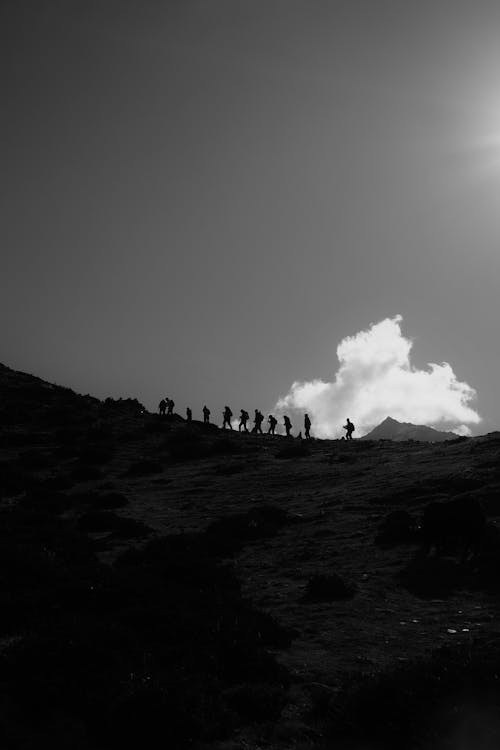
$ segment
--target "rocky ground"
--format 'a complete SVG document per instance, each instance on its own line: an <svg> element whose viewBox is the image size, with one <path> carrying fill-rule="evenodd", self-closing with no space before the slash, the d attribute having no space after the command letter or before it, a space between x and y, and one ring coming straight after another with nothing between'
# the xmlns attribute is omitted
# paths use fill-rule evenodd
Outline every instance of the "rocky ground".
<svg viewBox="0 0 500 750"><path fill-rule="evenodd" d="M223 433L218 428L147 414L136 400L98 402L0 366L0 587L3 605L0 620L0 735L4 747L35 748L48 741L52 747L101 748L152 747L158 733L167 747L227 750L267 748L491 748L500 746L500 621L498 617L500 548L495 522L500 513L500 433L437 444L381 441L306 441ZM463 561L459 549L424 556L419 528L425 507L432 501L450 499L462 493L479 500L489 521L479 557Z"/></svg>

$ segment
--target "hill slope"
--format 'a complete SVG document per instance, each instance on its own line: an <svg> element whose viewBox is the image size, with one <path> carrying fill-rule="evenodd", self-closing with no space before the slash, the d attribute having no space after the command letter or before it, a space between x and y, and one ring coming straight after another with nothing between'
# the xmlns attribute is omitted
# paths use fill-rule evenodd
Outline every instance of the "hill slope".
<svg viewBox="0 0 500 750"><path fill-rule="evenodd" d="M484 690L481 718L496 732L500 699L496 675L500 669L498 610L500 547L495 525L489 526L490 544L472 566L452 551L442 557L421 557L418 525L427 504L465 492L480 502L491 522L500 516L500 434L439 444L288 440L283 437L241 435L146 413L134 400L99 402L4 368L0 372L0 404L5 416L0 425L0 591L6 606L0 618L2 673L0 726L5 746L34 747L50 739L51 747L124 748L153 743L158 732L172 748L314 748L358 746L403 747L441 746L467 719L467 686L476 697Z"/></svg>

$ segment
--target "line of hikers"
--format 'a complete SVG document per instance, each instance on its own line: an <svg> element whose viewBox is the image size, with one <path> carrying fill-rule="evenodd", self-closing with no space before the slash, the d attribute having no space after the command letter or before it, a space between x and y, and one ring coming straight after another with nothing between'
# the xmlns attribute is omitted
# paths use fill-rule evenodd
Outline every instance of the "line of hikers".
<svg viewBox="0 0 500 750"><path fill-rule="evenodd" d="M250 432L253 434L263 434L262 428L262 424L265 418L260 410L256 409L253 420L254 426ZM249 433L247 423L250 418L249 414L245 409L241 409L238 427L238 431ZM231 421L233 414L229 406L225 406L223 413L223 423L221 429L226 429L226 427L232 430L233 426ZM266 434L274 435L278 421L274 415L270 414L267 421L269 426ZM291 436L292 425L289 416L284 416L283 422L287 438ZM305 435L308 440L310 437L310 432L311 422L309 417L306 413L304 420Z"/></svg>
<svg viewBox="0 0 500 750"><path fill-rule="evenodd" d="M159 406L159 412L161 416L169 415L173 415L174 401L168 397L160 401ZM253 421L254 425L251 431L252 434L263 434L262 428L262 424L265 418L260 410L256 409ZM223 413L223 422L221 428L233 430L233 426L231 421L233 413L229 406L225 405ZM241 409L238 427L239 432L249 433L247 423L250 418L248 411ZM274 435L278 420L270 413L267 421L269 425L267 434ZM347 417L347 421L343 428L346 432L346 440L352 440L352 433L355 429L354 424ZM304 431L306 439L310 439L311 420L307 412L304 416ZM291 433L292 425L289 417L285 415L283 418L283 423L287 437L291 437ZM211 411L205 404L202 409L203 415L203 424L209 424ZM192 422L192 410L187 406L186 413L186 422ZM298 437L302 437L301 432Z"/></svg>

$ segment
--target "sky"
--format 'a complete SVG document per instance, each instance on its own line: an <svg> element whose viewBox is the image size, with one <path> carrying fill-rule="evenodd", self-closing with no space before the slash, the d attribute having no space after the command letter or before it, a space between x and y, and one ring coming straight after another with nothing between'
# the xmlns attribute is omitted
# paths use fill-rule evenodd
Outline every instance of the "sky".
<svg viewBox="0 0 500 750"><path fill-rule="evenodd" d="M498 319L500 159L500 5L496 2L357 0L3 0L0 6L1 57L3 74L0 317L0 362L98 397L134 396L154 410L162 396L171 396L181 414L189 404L197 417L206 402L216 417L224 407L270 410L297 393L297 384L334 383L344 364L337 357L346 340L372 332L386 320L395 349L410 341L402 371L443 375L443 399L457 409L424 413L431 419L468 427L474 435L500 428ZM351 404L330 387L329 398L315 413L316 427L329 430ZM386 405L414 422L423 415L402 393L400 402ZM372 397L379 400L387 385L378 381ZM379 414L375 400L360 415ZM436 381L424 378L426 394Z"/></svg>

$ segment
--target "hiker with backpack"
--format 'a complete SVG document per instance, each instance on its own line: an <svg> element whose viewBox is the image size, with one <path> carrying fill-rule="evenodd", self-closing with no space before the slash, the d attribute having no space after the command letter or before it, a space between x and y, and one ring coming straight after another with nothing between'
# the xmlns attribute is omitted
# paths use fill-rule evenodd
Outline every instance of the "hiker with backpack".
<svg viewBox="0 0 500 750"><path fill-rule="evenodd" d="M231 423L231 419L233 415L233 414L229 406L226 405L224 409L223 416L223 420L222 429L225 429L227 425L228 428L232 430L233 428Z"/></svg>
<svg viewBox="0 0 500 750"><path fill-rule="evenodd" d="M254 422L254 427L251 432L256 434L259 433L263 435L261 426L264 419L264 415L259 411L261 410L256 409L255 411Z"/></svg>
<svg viewBox="0 0 500 750"><path fill-rule="evenodd" d="M349 418L347 418L347 422L345 423L347 424L342 427L346 430L346 435L345 439L348 440L352 440L352 433L355 429L355 425L351 422Z"/></svg>
<svg viewBox="0 0 500 750"><path fill-rule="evenodd" d="M275 429L277 424L277 420L273 415L269 415L268 419L269 427L267 434L270 434L275 435Z"/></svg>
<svg viewBox="0 0 500 750"><path fill-rule="evenodd" d="M248 433L247 422L249 418L249 414L246 410L242 409L241 408L240 417L240 421L238 427L240 433L242 426L244 430L244 432Z"/></svg>

